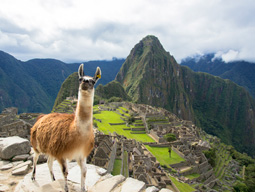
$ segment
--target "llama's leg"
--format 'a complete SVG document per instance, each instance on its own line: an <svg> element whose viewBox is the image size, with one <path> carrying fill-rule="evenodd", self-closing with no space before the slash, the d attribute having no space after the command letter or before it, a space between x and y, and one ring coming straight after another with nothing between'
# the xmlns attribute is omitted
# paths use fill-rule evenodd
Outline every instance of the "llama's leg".
<svg viewBox="0 0 255 192"><path fill-rule="evenodd" d="M53 167L53 165L54 157L50 156L49 155L48 160L47 162L51 177L52 181L55 181L55 179L52 167Z"/></svg>
<svg viewBox="0 0 255 192"><path fill-rule="evenodd" d="M64 178L65 188L65 192L68 192L67 178L68 174L68 169L67 164L65 159L58 159L59 165L60 163L61 168Z"/></svg>
<svg viewBox="0 0 255 192"><path fill-rule="evenodd" d="M84 192L86 191L85 186L85 182L87 170L86 163L86 158L79 158L77 161L80 167L81 171L81 191Z"/></svg>
<svg viewBox="0 0 255 192"><path fill-rule="evenodd" d="M36 152L34 152L33 163L33 167L31 179L34 180L35 180L36 169L36 165L40 154Z"/></svg>

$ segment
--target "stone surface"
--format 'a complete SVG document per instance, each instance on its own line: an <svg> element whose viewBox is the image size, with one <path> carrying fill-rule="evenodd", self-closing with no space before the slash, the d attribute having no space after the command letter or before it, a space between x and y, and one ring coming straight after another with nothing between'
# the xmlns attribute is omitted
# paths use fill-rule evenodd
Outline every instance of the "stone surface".
<svg viewBox="0 0 255 192"><path fill-rule="evenodd" d="M2 171L10 169L14 166L13 165L12 163L8 163L8 164L2 166L0 169Z"/></svg>
<svg viewBox="0 0 255 192"><path fill-rule="evenodd" d="M30 154L21 154L23 155L18 155L14 157L13 157L12 161L24 161L28 159L29 155Z"/></svg>
<svg viewBox="0 0 255 192"><path fill-rule="evenodd" d="M10 189L9 188L7 185L4 185L0 184L0 192L4 192Z"/></svg>
<svg viewBox="0 0 255 192"><path fill-rule="evenodd" d="M29 141L27 139L23 139L23 138L16 136L12 136L14 137L0 138L0 158L6 160L10 159L15 156L18 155L24 154L28 154L30 151L31 150Z"/></svg>
<svg viewBox="0 0 255 192"><path fill-rule="evenodd" d="M18 108L14 107L11 107L3 109L2 114L10 114L17 115L18 111Z"/></svg>
<svg viewBox="0 0 255 192"><path fill-rule="evenodd" d="M118 184L122 183L125 179L125 177L121 175L118 175L114 176L110 178L104 180L95 184L93 187L88 190L91 192L99 192L97 191L111 192Z"/></svg>
<svg viewBox="0 0 255 192"><path fill-rule="evenodd" d="M20 164L24 163L24 161L16 161L12 162L12 163L14 167L15 167L19 165Z"/></svg>
<svg viewBox="0 0 255 192"><path fill-rule="evenodd" d="M159 191L160 192L173 192L173 191L169 189L164 188Z"/></svg>
<svg viewBox="0 0 255 192"><path fill-rule="evenodd" d="M4 175L0 173L0 181L7 180L8 178L8 176L6 175Z"/></svg>
<svg viewBox="0 0 255 192"><path fill-rule="evenodd" d="M24 166L27 166L28 164L29 168L30 168L32 164L32 161L28 160L29 161L23 162L14 167L13 170L18 169Z"/></svg>
<svg viewBox="0 0 255 192"><path fill-rule="evenodd" d="M147 192L158 192L160 190L154 186L150 187L149 187L144 191Z"/></svg>
<svg viewBox="0 0 255 192"><path fill-rule="evenodd" d="M5 161L1 160L0 163L0 168L5 165L11 163L9 161Z"/></svg>
<svg viewBox="0 0 255 192"><path fill-rule="evenodd" d="M30 166L28 165L24 165L26 166L23 166L12 171L12 175L24 175L28 173Z"/></svg>
<svg viewBox="0 0 255 192"><path fill-rule="evenodd" d="M138 180L131 178L127 178L125 181L125 177L121 175L113 176L109 174L106 174L106 170L91 164L87 164L87 174L85 183L86 189L90 192L96 192L101 191L105 192L109 191L114 192L138 192L142 191L147 192L157 192L159 191L155 186L145 189L145 183ZM62 173L57 161L54 161L53 166L53 170L56 180L57 181L52 182L50 176L47 163L37 165L36 170L36 180L34 181L31 180L31 172L26 175L18 184L13 192L57 192L64 191L64 182ZM75 161L68 163L69 174L68 175L68 187L70 192L75 192L80 191L80 187L81 175L80 168ZM24 165L30 166L31 161L18 165L19 167L24 168ZM172 192L166 189L161 192ZM100 174L105 174L104 177Z"/></svg>
<svg viewBox="0 0 255 192"><path fill-rule="evenodd" d="M98 172L98 169L100 173L104 171L103 170L107 171L105 169L89 164L87 164L87 171L85 185L89 187L89 186L93 186L100 178L101 180L101 176ZM69 180L76 183L80 183L81 177L81 171L79 166L74 166L73 168L69 170L68 179Z"/></svg>
<svg viewBox="0 0 255 192"><path fill-rule="evenodd" d="M38 187L38 192L64 192L64 180L62 179L58 179L60 180L57 180L48 184L46 184L42 186L39 189ZM80 186L79 184L71 183L69 181L68 185L69 191L72 192L79 192L80 190Z"/></svg>
<svg viewBox="0 0 255 192"><path fill-rule="evenodd" d="M121 190L121 192L139 192L143 190L144 188L145 190L145 183L141 181L131 178L127 178L123 184Z"/></svg>
<svg viewBox="0 0 255 192"><path fill-rule="evenodd" d="M35 181L31 181L31 173L27 174L19 183L15 188L15 192L50 192L55 192L64 191L64 185L63 176L60 168L57 162L58 161L54 161L53 166L53 170L56 180L57 181L52 182L50 176L47 163L37 165L36 170L36 177ZM68 165L69 172L68 177L69 183L68 181L68 186L70 190L70 192L79 191L80 191L80 179L81 181L80 175L81 177L80 168L76 162L69 162ZM102 169L98 167L93 165L87 164L87 175L85 183L86 188L92 187L96 182L102 178L97 172L97 169ZM108 174L102 177L107 177Z"/></svg>

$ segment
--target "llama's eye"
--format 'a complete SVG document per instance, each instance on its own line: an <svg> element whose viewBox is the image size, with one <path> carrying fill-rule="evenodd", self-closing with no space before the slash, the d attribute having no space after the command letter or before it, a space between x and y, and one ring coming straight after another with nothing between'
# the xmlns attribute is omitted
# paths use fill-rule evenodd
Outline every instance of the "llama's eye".
<svg viewBox="0 0 255 192"><path fill-rule="evenodd" d="M83 79L84 78L79 78L79 83L81 83Z"/></svg>
<svg viewBox="0 0 255 192"><path fill-rule="evenodd" d="M90 82L91 83L94 85L95 83L95 81L91 79Z"/></svg>

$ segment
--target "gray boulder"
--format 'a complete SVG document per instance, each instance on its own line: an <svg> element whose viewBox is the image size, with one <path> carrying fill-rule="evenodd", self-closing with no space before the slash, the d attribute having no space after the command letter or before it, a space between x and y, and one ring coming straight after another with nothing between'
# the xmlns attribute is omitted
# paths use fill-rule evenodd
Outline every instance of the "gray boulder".
<svg viewBox="0 0 255 192"><path fill-rule="evenodd" d="M30 151L31 150L29 141L27 139L23 139L23 138L16 136L12 136L14 137L0 138L0 158L6 160L13 158L15 156L24 154L28 154Z"/></svg>

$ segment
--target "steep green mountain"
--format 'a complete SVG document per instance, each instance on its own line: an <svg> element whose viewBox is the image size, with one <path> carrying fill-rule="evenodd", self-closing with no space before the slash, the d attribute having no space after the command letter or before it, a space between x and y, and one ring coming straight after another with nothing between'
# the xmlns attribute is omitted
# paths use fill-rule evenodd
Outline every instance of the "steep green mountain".
<svg viewBox="0 0 255 192"><path fill-rule="evenodd" d="M34 80L36 82L41 85L42 91L48 96L43 100L47 100L48 104L47 105L47 110L44 110L44 112L49 112L54 103L55 100L59 90L60 86L62 83L72 72L67 66L66 64L58 60L50 59L35 59L24 62L23 66L27 69L26 70ZM39 112L42 109L38 109Z"/></svg>
<svg viewBox="0 0 255 192"><path fill-rule="evenodd" d="M78 91L79 85L78 78L79 80L78 73L79 72L76 72L72 74L68 76L68 77L62 84L57 96L54 104L53 109L57 106L68 97L73 96L77 98L78 96Z"/></svg>
<svg viewBox="0 0 255 192"><path fill-rule="evenodd" d="M240 151L255 155L255 101L245 89L228 80L224 80L220 78L205 73L201 73L194 72L187 67L181 66L176 62L173 56L166 52L156 37L152 36L147 36L138 43L131 51L116 77L116 80L120 82L129 95L135 102L149 104L149 105L163 107L184 119L193 120L199 126L211 134L216 135L226 143L234 146Z"/></svg>
<svg viewBox="0 0 255 192"><path fill-rule="evenodd" d="M222 60L223 59L218 58L214 58L216 54L207 54L203 56L198 58L192 57L187 58L182 61L181 64L187 66L193 70L197 72L199 71L202 72L206 72L220 77L224 79L229 79L234 82L241 86L245 87L250 93L254 98L255 96L255 75L254 77L255 71L255 63L248 62L244 61L236 61L227 63Z"/></svg>
<svg viewBox="0 0 255 192"><path fill-rule="evenodd" d="M153 36L147 36L134 47L124 63L116 77L116 80L120 82L134 102L145 103L154 106L158 106L166 108L185 119L193 119L193 111L187 94L184 89L181 73L181 67L169 53L165 51L157 38Z"/></svg>
<svg viewBox="0 0 255 192"><path fill-rule="evenodd" d="M44 112L50 109L49 103L47 99L47 94L42 90L42 86L36 81L32 78L23 64L24 63L16 59L10 55L6 53L0 51L0 110L1 111L6 107L14 106L19 107L19 112L37 112L39 111Z"/></svg>
<svg viewBox="0 0 255 192"><path fill-rule="evenodd" d="M5 108L14 106L19 108L19 112L41 112L46 113L50 112L58 93L62 83L69 75L78 70L79 64L67 64L58 60L50 59L35 59L24 62L17 60L12 56L4 52L0 51L0 112ZM84 62L85 68L85 73L89 75L94 75L97 65L101 68L103 75L100 81L101 84L106 84L114 79L119 69L124 61L123 59L116 59L111 61L96 61Z"/></svg>
<svg viewBox="0 0 255 192"><path fill-rule="evenodd" d="M116 99L120 101L131 101L131 99L127 94L123 87L120 83L116 81L112 81L104 86L100 84L96 89L95 94L97 96L101 98L102 99L110 100L110 99L114 101L114 99Z"/></svg>

